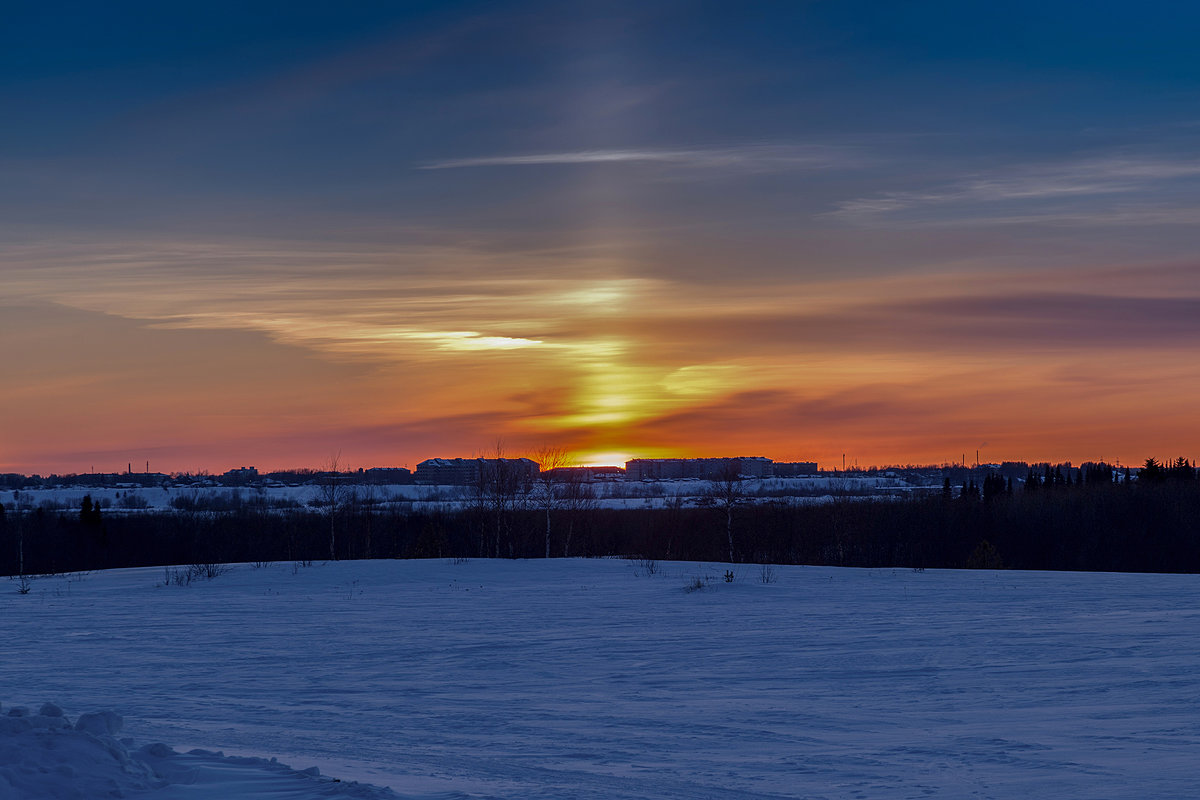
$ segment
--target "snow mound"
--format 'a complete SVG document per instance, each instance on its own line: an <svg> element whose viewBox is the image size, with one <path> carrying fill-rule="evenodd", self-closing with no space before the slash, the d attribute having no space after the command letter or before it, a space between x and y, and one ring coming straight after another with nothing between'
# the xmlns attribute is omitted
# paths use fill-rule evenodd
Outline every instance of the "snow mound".
<svg viewBox="0 0 1200 800"><path fill-rule="evenodd" d="M11 708L0 720L0 800L91 800L95 798L145 797L160 800L206 800L265 797L282 800L308 800L312 798L355 798L381 800L398 796L387 789L321 777L318 769L294 770L273 760L225 756L221 753L197 750L182 754L159 742L133 751L133 739L116 738L123 726L122 717L110 710L81 714L73 725L60 708L47 702L35 715L23 707Z"/></svg>

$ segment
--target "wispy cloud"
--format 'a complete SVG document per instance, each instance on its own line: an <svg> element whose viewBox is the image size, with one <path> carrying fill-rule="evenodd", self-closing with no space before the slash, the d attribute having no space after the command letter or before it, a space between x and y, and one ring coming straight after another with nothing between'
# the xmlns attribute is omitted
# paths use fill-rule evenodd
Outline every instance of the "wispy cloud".
<svg viewBox="0 0 1200 800"><path fill-rule="evenodd" d="M1003 226L1028 226L1033 225L1078 228L1111 228L1145 226L1192 226L1200 224L1200 205L1184 207L1170 207L1152 203L1122 204L1101 210L1077 209L1040 210L1023 213L972 214L954 218L933 218L905 221L903 226L909 229L933 228L937 229Z"/></svg>
<svg viewBox="0 0 1200 800"><path fill-rule="evenodd" d="M1128 224L1189 222L1195 215L1172 208L1164 209L1159 198L1157 207L1140 214L1138 209L1103 207L1045 209L1037 204L1075 202L1109 196L1126 198L1139 193L1164 191L1172 183L1200 178L1200 159L1172 159L1112 157L1049 165L1026 165L1005 170L972 174L919 191L887 192L840 202L831 216L862 225L903 219L906 223L927 224L975 222L982 224L1004 224L1033 221L1085 224L1098 214L1104 225L1116 218ZM1021 213L1032 207L1037 209L1036 216Z"/></svg>
<svg viewBox="0 0 1200 800"><path fill-rule="evenodd" d="M747 145L738 147L667 149L602 149L449 159L422 164L417 168L427 170L521 166L614 164L623 163L657 163L694 168L731 168L752 169L775 168L823 169L852 166L862 161L861 157L848 148L823 145Z"/></svg>
<svg viewBox="0 0 1200 800"><path fill-rule="evenodd" d="M1067 352L1084 358L1098 354L1163 353L1194 349L1200 341L1200 297L1148 297L1089 294L1080 291L1008 293L968 294L935 298L913 298L895 302L872 301L798 313L697 315L665 321L649 318L631 320L630 325L651 341L688 341L712 359L736 359L749 350L768 358L793 353L851 356L864 362L870 356L892 355L899 360L914 358L921 361L987 354L998 358L1017 354L1028 363Z"/></svg>

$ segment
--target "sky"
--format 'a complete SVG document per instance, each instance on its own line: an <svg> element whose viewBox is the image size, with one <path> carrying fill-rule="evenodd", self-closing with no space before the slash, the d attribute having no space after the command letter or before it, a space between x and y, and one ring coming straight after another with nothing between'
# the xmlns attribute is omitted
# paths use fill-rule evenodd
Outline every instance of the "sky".
<svg viewBox="0 0 1200 800"><path fill-rule="evenodd" d="M523 455L560 447L579 463L620 463L631 457L742 455L869 465L1018 460L1123 461L1200 456L1200 58L1200 7L1188 2L731 2L618 2L10 3L0 34L0 471L226 470L232 467L403 466L434 456Z"/></svg>

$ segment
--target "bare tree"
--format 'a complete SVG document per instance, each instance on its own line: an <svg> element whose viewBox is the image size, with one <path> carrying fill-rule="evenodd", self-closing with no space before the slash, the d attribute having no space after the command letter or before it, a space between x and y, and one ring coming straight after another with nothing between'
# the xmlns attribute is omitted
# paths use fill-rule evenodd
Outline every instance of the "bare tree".
<svg viewBox="0 0 1200 800"><path fill-rule="evenodd" d="M527 472L528 461L524 459L509 459L504 456L503 442L497 442L494 457L477 459L478 469L475 491L475 502L481 514L481 520L490 520L492 524L492 553L495 558L500 558L502 546L506 544L509 557L515 556L515 545L511 531L513 513L522 507L530 491L531 476ZM487 555L483 540L485 535L481 529L481 555Z"/></svg>
<svg viewBox="0 0 1200 800"><path fill-rule="evenodd" d="M365 548L364 555L367 559L372 558L372 521L378 505L380 501L378 489L374 484L366 483L360 490L362 494L356 494L355 501L359 504L364 515L365 533Z"/></svg>
<svg viewBox="0 0 1200 800"><path fill-rule="evenodd" d="M561 504L566 516L567 526L563 539L563 557L569 557L571 544L577 519L582 514L596 507L595 494L591 485L582 471L568 473L567 478L559 488L559 493Z"/></svg>
<svg viewBox="0 0 1200 800"><path fill-rule="evenodd" d="M559 507L562 499L561 484L564 479L561 471L570 464L566 451L559 447L543 446L534 455L534 459L539 465L539 473L536 487L536 501L540 509L544 512L545 522L545 558L551 558L552 511Z"/></svg>
<svg viewBox="0 0 1200 800"><path fill-rule="evenodd" d="M18 541L18 573L21 578L21 593L24 594L28 593L28 584L26 580L24 568L23 542L24 536L22 522L19 516L16 521L16 525Z"/></svg>
<svg viewBox="0 0 1200 800"><path fill-rule="evenodd" d="M340 473L340 452L330 456L323 470L318 482L320 498L328 513L329 519L329 538L330 560L337 560L336 549L336 519L339 512L348 501L351 494L351 489L345 477Z"/></svg>
<svg viewBox="0 0 1200 800"><path fill-rule="evenodd" d="M702 499L704 503L724 512L729 561L734 563L735 559L733 528L734 510L748 501L742 482L739 463L733 459L728 459L722 467L716 477L710 481L709 489Z"/></svg>

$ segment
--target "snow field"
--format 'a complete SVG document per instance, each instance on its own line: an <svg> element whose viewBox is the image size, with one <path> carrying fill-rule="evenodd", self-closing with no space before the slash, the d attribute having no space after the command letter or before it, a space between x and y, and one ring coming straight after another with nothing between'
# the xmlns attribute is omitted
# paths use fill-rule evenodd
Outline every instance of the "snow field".
<svg viewBox="0 0 1200 800"><path fill-rule="evenodd" d="M229 501L234 497L247 504L284 504L305 507L322 499L322 489L315 485L295 486L231 487L216 486L196 487L64 487L21 489L15 502L10 491L0 492L0 501L10 508L16 503L23 509L45 508L49 510L72 512L78 510L85 495L103 505L105 514L122 514L171 511L173 502L182 498L200 503ZM746 479L742 487L748 495L762 502L788 497L793 501L806 504L830 502L839 495L883 497L913 491L914 487L902 480L882 477L822 477ZM590 485L595 495L594 503L598 508L627 509L662 508L681 498L693 503L705 494L711 484L698 480L665 480L646 482L636 481L596 482ZM360 495L370 499L381 509L396 506L418 510L461 509L471 504L474 491L470 486L394 485L348 485Z"/></svg>
<svg viewBox="0 0 1200 800"><path fill-rule="evenodd" d="M0 588L5 649L0 665L0 696L7 705L52 700L70 712L114 708L137 744L156 742L318 766L322 774L383 786L409 797L586 798L1064 798L1193 797L1200 778L1200 576L885 570L776 567L776 583L759 583L757 566L734 566L735 582L720 579L728 565L662 564L655 575L626 560L382 561L238 568L210 582L164 587L162 569L140 569L36 580L29 596ZM695 577L712 579L703 591L683 591Z"/></svg>

